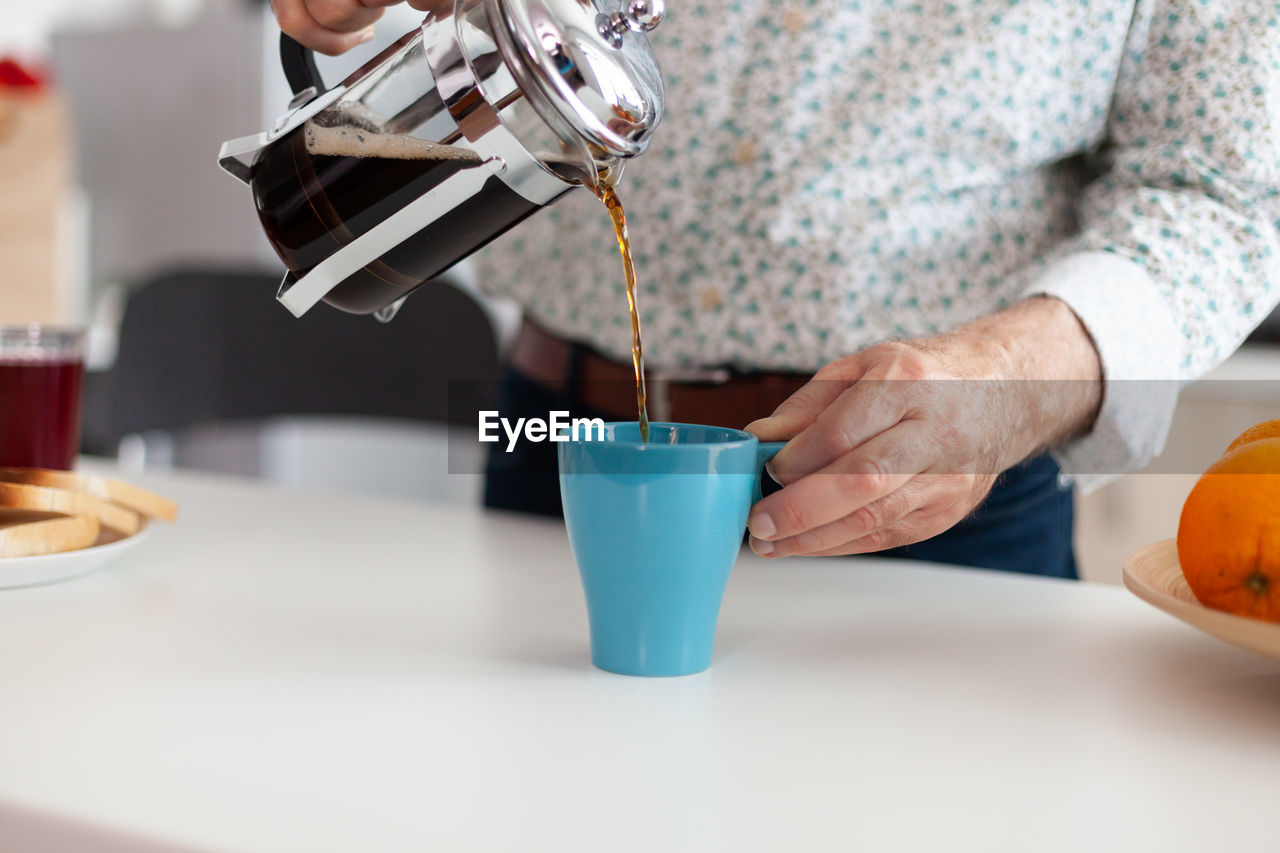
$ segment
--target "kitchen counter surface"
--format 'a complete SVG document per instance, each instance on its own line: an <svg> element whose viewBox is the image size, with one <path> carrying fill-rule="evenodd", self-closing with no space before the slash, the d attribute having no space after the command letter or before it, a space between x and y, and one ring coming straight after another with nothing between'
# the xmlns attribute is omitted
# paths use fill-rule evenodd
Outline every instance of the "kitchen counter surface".
<svg viewBox="0 0 1280 853"><path fill-rule="evenodd" d="M1117 588L863 558L766 562L744 552L729 583L712 670L682 679L638 679L597 672L588 664L585 607L561 525L455 507L276 490L245 481L179 473L139 480L181 502L183 514L106 571L67 583L0 593L0 840L3 850L211 851L610 850L1258 850L1274 845L1272 813L1280 797L1280 665L1202 636Z"/></svg>

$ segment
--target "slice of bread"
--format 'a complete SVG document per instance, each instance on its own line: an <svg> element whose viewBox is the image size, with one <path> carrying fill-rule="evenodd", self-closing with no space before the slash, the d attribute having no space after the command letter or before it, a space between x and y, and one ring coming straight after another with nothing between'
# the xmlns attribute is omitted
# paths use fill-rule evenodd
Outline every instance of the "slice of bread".
<svg viewBox="0 0 1280 853"><path fill-rule="evenodd" d="M172 522L176 519L178 508L175 503L151 492L118 480L68 472L36 468L0 468L0 482L6 482L63 489L82 493L118 504L146 517Z"/></svg>
<svg viewBox="0 0 1280 853"><path fill-rule="evenodd" d="M77 515L67 516L21 510L0 510L0 558L35 556L75 550L93 545L98 538L100 527L97 517L90 515Z"/></svg>
<svg viewBox="0 0 1280 853"><path fill-rule="evenodd" d="M90 495L63 489L17 483L0 482L0 509L19 509L57 513L65 515L90 515L96 517L102 526L126 536L132 535L139 530L141 522L139 514L130 509Z"/></svg>

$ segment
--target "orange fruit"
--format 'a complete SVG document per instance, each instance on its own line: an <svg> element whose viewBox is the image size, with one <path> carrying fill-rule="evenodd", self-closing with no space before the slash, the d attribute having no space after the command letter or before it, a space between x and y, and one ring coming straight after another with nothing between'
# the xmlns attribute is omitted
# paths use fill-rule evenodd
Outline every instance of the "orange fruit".
<svg viewBox="0 0 1280 853"><path fill-rule="evenodd" d="M1183 506L1177 534L1177 550L1183 574L1197 599L1208 607L1255 618L1280 622L1280 438L1256 438L1225 454L1200 477Z"/></svg>
<svg viewBox="0 0 1280 853"><path fill-rule="evenodd" d="M1280 437L1280 420L1269 420L1253 426L1243 432L1233 440L1224 453L1225 455L1245 444L1262 439Z"/></svg>

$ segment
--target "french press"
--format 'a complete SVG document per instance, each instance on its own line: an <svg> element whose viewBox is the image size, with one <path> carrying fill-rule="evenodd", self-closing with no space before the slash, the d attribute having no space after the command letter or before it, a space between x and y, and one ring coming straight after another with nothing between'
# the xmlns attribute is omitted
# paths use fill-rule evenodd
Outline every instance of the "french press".
<svg viewBox="0 0 1280 853"><path fill-rule="evenodd" d="M322 300L345 311L390 319L410 292L576 186L617 180L625 160L644 151L663 111L664 91L656 60L645 34L663 18L662 0L630 0L626 9L606 9L602 0L445 0L423 22L335 87L324 90L311 52L282 34L280 59L295 98L270 131L224 143L218 160L223 169L250 186L263 229L288 270L276 298L298 317Z"/></svg>

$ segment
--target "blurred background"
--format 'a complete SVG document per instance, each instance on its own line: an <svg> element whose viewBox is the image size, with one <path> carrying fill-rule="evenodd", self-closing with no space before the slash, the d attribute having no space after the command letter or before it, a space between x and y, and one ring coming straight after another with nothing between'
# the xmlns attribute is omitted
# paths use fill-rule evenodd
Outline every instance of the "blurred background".
<svg viewBox="0 0 1280 853"><path fill-rule="evenodd" d="M473 390L491 381L517 318L513 307L478 299L466 268L418 291L390 325L321 307L296 321L273 298L284 270L261 233L248 190L215 166L220 142L265 130L284 110L291 96L278 63L278 31L265 0L6 0L0 26L0 193L0 322L50 321L86 324L91 333L83 435L85 452L118 457L127 470L178 465L264 478L287 485L341 489L441 501L478 501L481 465L473 441L448 441L476 427L448 402L460 379ZM1280 413L1280 397L1266 393L1280 376L1280 322L1273 316L1251 343L1213 375L1184 392L1170 442L1179 470L1131 475L1081 499L1077 543L1085 577L1118 582L1122 559L1138 547L1173 534L1180 504L1195 479L1187 464L1208 464L1240 429ZM421 14L402 6L388 11L373 42L341 58L318 57L323 78L336 82L421 21Z"/></svg>
<svg viewBox="0 0 1280 853"><path fill-rule="evenodd" d="M57 321L90 326L83 441L87 453L118 455L127 467L179 465L261 477L292 485L351 488L383 494L444 500L478 500L480 464L472 442L456 442L450 467L449 379L469 379L472 391L495 376L498 346L514 328L516 309L477 299L466 269L454 269L447 282L422 288L391 325L323 307L296 321L273 299L284 269L263 236L248 189L216 167L220 143L268 129L292 97L279 64L279 30L265 0L13 0L0 21L0 56L43 85L0 89L0 157L0 262L6 283L0 290L0 322ZM374 41L340 58L316 57L324 80L338 81L421 21L422 14L402 6L387 10Z"/></svg>

